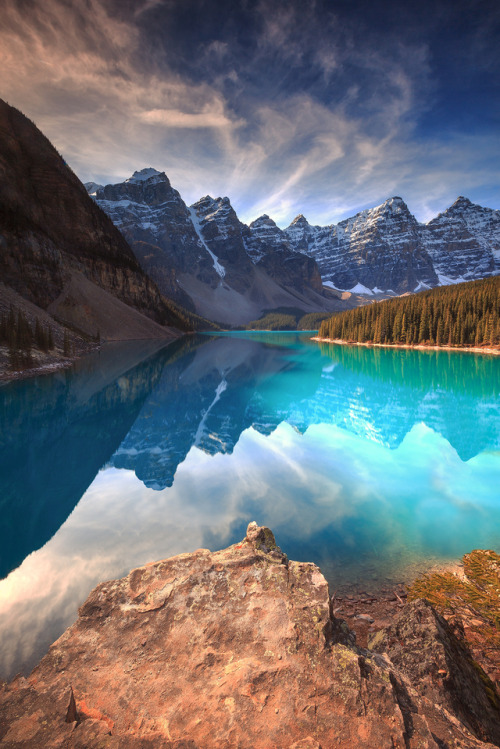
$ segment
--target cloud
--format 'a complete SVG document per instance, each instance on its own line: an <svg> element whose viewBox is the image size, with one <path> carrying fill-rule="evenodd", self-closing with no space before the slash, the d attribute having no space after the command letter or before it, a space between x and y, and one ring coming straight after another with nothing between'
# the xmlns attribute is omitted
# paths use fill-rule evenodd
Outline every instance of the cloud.
<svg viewBox="0 0 500 749"><path fill-rule="evenodd" d="M164 170L189 204L204 194L229 195L241 219L249 221L266 212L283 226L302 212L314 223L330 223L400 193L420 218L430 218L429 211L443 209L461 192L477 200L484 194L498 200L498 186L493 163L498 150L491 132L468 135L461 131L423 133L419 125L433 108L439 92L428 38L408 23L408 31L383 18L371 26L359 16L332 12L332 3L317 0L306 8L299 2L224 3L223 22L214 23L206 1L147 0L141 4L108 0L46 0L42 6L34 0L4 0L0 38L0 63L2 67L2 96L30 116L47 135L82 179L103 183L121 180L146 164ZM475 32L473 42L493 49L486 33Z"/></svg>
<svg viewBox="0 0 500 749"><path fill-rule="evenodd" d="M161 125L165 127L186 128L190 129L195 128L211 128L232 127L236 124L224 114L223 107L219 106L217 101L214 107L206 104L202 112L194 113L184 112L179 110L167 109L154 109L140 113L140 118L145 122L152 124Z"/></svg>
<svg viewBox="0 0 500 749"><path fill-rule="evenodd" d="M164 4L165 0L144 0L143 4L137 8L134 12L134 17L139 17L144 14Z"/></svg>

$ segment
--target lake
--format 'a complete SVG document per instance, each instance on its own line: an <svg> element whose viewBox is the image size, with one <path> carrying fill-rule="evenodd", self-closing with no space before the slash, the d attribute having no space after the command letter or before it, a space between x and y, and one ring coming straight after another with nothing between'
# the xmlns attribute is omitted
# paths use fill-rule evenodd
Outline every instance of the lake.
<svg viewBox="0 0 500 749"><path fill-rule="evenodd" d="M7 678L19 671L27 673L77 615L77 609L97 582L122 576L135 566L202 547L214 550L243 539L249 520L270 526L289 558L318 563L334 591L387 589L437 565L449 564L474 548L500 549L500 479L499 358L462 353L337 346L310 341L311 333L254 333L189 336L162 349L157 342L113 344L78 362L71 370L0 387L0 676Z"/></svg>

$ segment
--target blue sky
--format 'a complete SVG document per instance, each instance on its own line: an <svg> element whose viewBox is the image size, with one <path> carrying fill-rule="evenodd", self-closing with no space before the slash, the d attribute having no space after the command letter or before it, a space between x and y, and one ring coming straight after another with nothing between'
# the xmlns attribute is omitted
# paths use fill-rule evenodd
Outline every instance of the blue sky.
<svg viewBox="0 0 500 749"><path fill-rule="evenodd" d="M419 220L427 220L451 204L460 193L485 206L500 208L500 6L497 0L433 0L386 2L355 0L83 0L3 0L0 28L1 96L31 117L62 153L81 179L104 183L119 181L147 165L164 171L189 204L205 194L228 195L242 220L249 221L266 212L284 227L300 212L312 223L328 224L400 194Z"/></svg>

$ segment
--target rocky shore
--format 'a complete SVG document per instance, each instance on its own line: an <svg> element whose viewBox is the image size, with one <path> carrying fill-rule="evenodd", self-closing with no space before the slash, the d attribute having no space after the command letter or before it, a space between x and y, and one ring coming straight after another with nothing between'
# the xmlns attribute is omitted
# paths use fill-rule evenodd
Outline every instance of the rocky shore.
<svg viewBox="0 0 500 749"><path fill-rule="evenodd" d="M327 749L334 747L369 749L471 749L500 746L500 703L498 689L471 654L459 627L452 626L424 599L407 602L401 590L385 602L331 599L325 578L314 564L290 561L280 550L270 529L251 523L243 541L217 553L202 549L134 569L126 578L99 584L80 609L78 620L55 642L32 674L0 685L0 746L5 747L36 747L176 749ZM347 613L351 622L371 626L371 632L357 637L340 617ZM372 626L386 615L386 627Z"/></svg>
<svg viewBox="0 0 500 749"><path fill-rule="evenodd" d="M437 351L454 351L487 354L500 355L500 347L496 346L465 346L433 345L424 345L418 344L414 345L402 344L385 344L369 342L362 342L349 340L326 338L315 336L310 339L322 343L330 343L342 345L371 347L378 348L390 348Z"/></svg>

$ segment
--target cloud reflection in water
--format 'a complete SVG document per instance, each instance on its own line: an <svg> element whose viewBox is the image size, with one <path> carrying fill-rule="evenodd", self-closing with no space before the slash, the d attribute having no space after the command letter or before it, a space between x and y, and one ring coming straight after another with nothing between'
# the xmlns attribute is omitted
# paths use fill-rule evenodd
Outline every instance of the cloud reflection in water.
<svg viewBox="0 0 500 749"><path fill-rule="evenodd" d="M68 519L45 546L32 554L0 584L0 658L3 677L33 666L51 643L76 617L77 608L98 581L121 576L137 565L201 547L218 548L241 539L249 519L272 527L282 548L292 558L318 562L334 588L362 579L398 578L421 565L428 566L431 561L449 560L477 546L500 546L500 509L490 488L500 485L499 453L489 449L464 463L445 438L423 424L415 425L395 450L331 424L313 424L303 434L284 422L267 436L246 428L231 454L210 455L193 446L177 469L173 485L161 491L147 488L131 471L109 467L101 470Z"/></svg>

